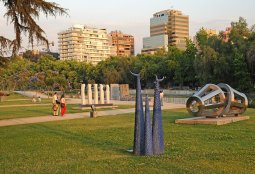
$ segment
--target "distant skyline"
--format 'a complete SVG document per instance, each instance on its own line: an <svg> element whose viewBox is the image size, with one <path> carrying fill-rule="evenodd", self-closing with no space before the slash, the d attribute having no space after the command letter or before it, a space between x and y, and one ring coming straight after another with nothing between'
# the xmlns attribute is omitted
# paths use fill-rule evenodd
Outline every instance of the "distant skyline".
<svg viewBox="0 0 255 174"><path fill-rule="evenodd" d="M50 48L53 51L57 51L57 33L67 29L76 23L98 28L106 28L108 32L115 30L119 30L127 34L132 34L135 38L135 53L140 53L142 46L142 37L149 37L150 19L153 14L159 11L169 9L174 9L182 11L182 13L189 16L190 36L194 36L197 31L202 27L206 28L215 29L220 31L229 26L232 21L237 21L240 16L244 17L250 26L255 24L255 14L254 10L255 4L255 0L223 0L173 0L131 0L127 1L113 0L101 1L103 0L95 0L91 1L87 0L77 0L73 1L67 0L49 0L57 3L62 7L68 9L69 16L64 16L55 18L51 17L47 19L43 17L40 18L39 23L45 31L47 37L50 42L54 41L55 46ZM4 9L1 3L0 10L0 35L4 35L13 38L14 36L12 26L7 26L6 18L3 19ZM27 48L27 39L23 37L23 46Z"/></svg>

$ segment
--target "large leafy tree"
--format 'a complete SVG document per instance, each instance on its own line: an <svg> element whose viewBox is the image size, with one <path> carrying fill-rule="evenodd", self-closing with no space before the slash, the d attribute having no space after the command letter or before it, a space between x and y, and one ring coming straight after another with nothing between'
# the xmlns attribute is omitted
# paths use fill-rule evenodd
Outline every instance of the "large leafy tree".
<svg viewBox="0 0 255 174"><path fill-rule="evenodd" d="M7 50L12 50L12 54L16 54L18 50L21 46L22 40L22 34L28 35L28 41L33 47L34 41L45 43L48 47L48 41L46 37L43 29L37 24L36 19L37 21L42 13L47 17L50 16L54 16L67 14L67 10L61 7L57 4L53 2L48 2L44 0L0 0L0 1L6 10L4 16L9 23L13 25L15 34L15 39L12 40L4 36L0 36L0 58L7 54L6 53Z"/></svg>

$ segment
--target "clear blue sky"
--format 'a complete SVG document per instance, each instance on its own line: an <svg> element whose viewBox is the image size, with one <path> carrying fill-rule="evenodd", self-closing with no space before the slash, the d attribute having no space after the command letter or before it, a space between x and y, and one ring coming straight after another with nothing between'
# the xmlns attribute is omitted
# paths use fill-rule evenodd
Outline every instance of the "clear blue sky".
<svg viewBox="0 0 255 174"><path fill-rule="evenodd" d="M50 0L59 4L63 7L69 9L69 17L45 18L40 18L40 23L45 30L48 37L49 41L53 41L57 44L57 33L70 27L74 24L84 24L90 26L108 29L108 33L112 30L120 30L128 34L131 34L135 36L135 47L136 53L139 53L142 47L142 38L149 36L149 20L155 12L167 9L176 9L181 10L184 14L189 15L190 21L190 35L194 36L197 31L202 27L223 30L228 26L229 26L231 21L237 21L240 16L244 17L247 21L249 25L255 24L255 13L254 9L255 5L255 0ZM12 30L6 25L6 21L3 17L3 8L1 3L0 6L0 35L4 34L12 37L13 35ZM25 38L24 40L24 46L27 46ZM57 45L52 49L53 50L57 50Z"/></svg>

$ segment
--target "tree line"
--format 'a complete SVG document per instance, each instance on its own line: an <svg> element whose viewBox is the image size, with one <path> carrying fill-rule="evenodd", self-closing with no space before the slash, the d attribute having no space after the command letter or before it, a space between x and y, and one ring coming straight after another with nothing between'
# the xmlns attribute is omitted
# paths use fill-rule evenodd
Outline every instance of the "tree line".
<svg viewBox="0 0 255 174"><path fill-rule="evenodd" d="M57 60L49 55L44 55L36 57L31 56L24 54L24 57L14 56L6 61L2 61L0 68L0 90L24 90L28 89L47 90L58 90L67 91L80 88L80 83L95 83L110 84L115 83L126 84L130 84L131 87L135 87L135 81L130 72L140 73L142 82L143 88L150 88L154 86L155 75L166 78L161 84L165 88L177 87L182 88L187 86L191 88L200 87L208 83L212 83L216 84L221 82L226 83L238 90L245 92L249 92L254 90L255 80L255 26L249 28L245 19L240 17L238 21L231 23L231 30L226 41L224 33L220 31L219 35L208 35L206 31L202 28L197 32L196 37L197 44L187 39L186 44L188 48L184 51L172 46L169 47L168 51L160 50L153 55L140 55L128 57L112 57L100 62L96 65L89 64L84 62L68 61L63 61Z"/></svg>

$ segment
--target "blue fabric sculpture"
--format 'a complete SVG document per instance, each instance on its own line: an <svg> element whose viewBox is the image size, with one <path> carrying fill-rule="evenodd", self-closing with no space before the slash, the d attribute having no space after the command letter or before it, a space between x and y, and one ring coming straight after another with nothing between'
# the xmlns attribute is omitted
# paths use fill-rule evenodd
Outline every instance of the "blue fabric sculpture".
<svg viewBox="0 0 255 174"><path fill-rule="evenodd" d="M155 86L154 93L154 97L153 114L152 131L153 147L153 151L154 155L159 155L164 153L164 143L163 136L162 119L162 115L160 97L160 87L159 82L163 81L164 78L160 79L156 76Z"/></svg>
<svg viewBox="0 0 255 174"><path fill-rule="evenodd" d="M144 129L144 119L143 104L141 91L140 74L136 74L131 72L131 74L137 78L136 96L135 116L135 123L134 140L133 153L136 155L143 155L144 153L144 134L145 136Z"/></svg>
<svg viewBox="0 0 255 174"><path fill-rule="evenodd" d="M146 96L145 109L145 150L144 155L148 155L147 156L153 155L152 138L152 131L150 119L150 112L149 103L148 96Z"/></svg>

